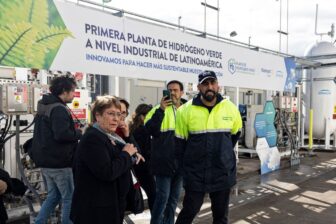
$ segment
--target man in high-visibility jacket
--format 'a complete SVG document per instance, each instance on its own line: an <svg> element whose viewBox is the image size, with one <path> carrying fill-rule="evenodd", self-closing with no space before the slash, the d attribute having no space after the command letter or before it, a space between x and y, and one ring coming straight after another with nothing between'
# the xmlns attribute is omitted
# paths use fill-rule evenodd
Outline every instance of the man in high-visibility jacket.
<svg viewBox="0 0 336 224"><path fill-rule="evenodd" d="M234 151L234 147L239 137L242 124L242 120L239 112L236 106L227 99L224 99L218 92L219 88L216 74L212 71L204 71L199 76L199 82L198 86L199 94L177 110L175 131L176 137L176 154L182 168L184 182L185 194L183 202L183 207L177 219L176 224L191 224L194 218L200 210L205 194L209 193L211 201L211 206L214 224L222 224L228 222L228 209L230 192L231 188L236 182L236 159Z"/></svg>
<svg viewBox="0 0 336 224"><path fill-rule="evenodd" d="M176 110L182 105L184 101L181 97L183 94L183 84L175 79L167 84L167 88L170 93L170 98L163 97L159 105L155 107L146 115L145 122L145 126L151 135L152 139L150 165L150 170L155 177L156 183L156 194L154 204L151 213L151 224L173 224L174 222L175 212L182 187L182 177L178 169L175 153L175 118Z"/></svg>

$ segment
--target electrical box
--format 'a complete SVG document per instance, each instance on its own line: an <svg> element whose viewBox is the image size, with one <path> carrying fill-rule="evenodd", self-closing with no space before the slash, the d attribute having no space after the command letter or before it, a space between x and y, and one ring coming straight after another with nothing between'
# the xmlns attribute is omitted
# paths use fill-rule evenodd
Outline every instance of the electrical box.
<svg viewBox="0 0 336 224"><path fill-rule="evenodd" d="M34 84L36 85L32 85L30 91L31 91L30 98L30 108L29 112L32 114L36 114L37 112L37 108L38 102L42 97L45 94L49 93L49 86L47 85L42 85Z"/></svg>
<svg viewBox="0 0 336 224"><path fill-rule="evenodd" d="M298 105L297 98L296 97L292 97L291 100L291 110L290 111L295 113L298 112L297 109Z"/></svg>
<svg viewBox="0 0 336 224"><path fill-rule="evenodd" d="M245 144L247 148L254 148L256 143L256 134L255 130L254 125L255 118L257 113L262 113L264 109L264 106L262 105L247 105L246 109L247 113L245 127Z"/></svg>
<svg viewBox="0 0 336 224"><path fill-rule="evenodd" d="M281 106L278 108L282 109L286 109L287 107L287 98L283 96L281 97L279 97L280 103L279 105Z"/></svg>
<svg viewBox="0 0 336 224"><path fill-rule="evenodd" d="M8 83L1 83L0 88L0 98L1 96L0 105L0 109L3 113L13 115L17 115L28 114L29 110L29 88L27 83L24 83L10 82Z"/></svg>
<svg viewBox="0 0 336 224"><path fill-rule="evenodd" d="M284 97L286 98L286 105L285 109L286 109L290 110L291 108L291 97L289 96Z"/></svg>
<svg viewBox="0 0 336 224"><path fill-rule="evenodd" d="M283 96L275 96L273 99L274 104L275 108L280 109L287 109L287 97Z"/></svg>
<svg viewBox="0 0 336 224"><path fill-rule="evenodd" d="M282 110L285 110L289 112L297 112L298 106L298 100L296 97L284 96L277 96L273 98L273 100L275 108Z"/></svg>

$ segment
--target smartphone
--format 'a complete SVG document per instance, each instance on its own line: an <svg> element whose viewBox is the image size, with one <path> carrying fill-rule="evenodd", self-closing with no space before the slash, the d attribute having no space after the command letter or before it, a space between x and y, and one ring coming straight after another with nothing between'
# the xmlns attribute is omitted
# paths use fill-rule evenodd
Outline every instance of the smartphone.
<svg viewBox="0 0 336 224"><path fill-rule="evenodd" d="M164 96L166 100L170 99L170 91L168 90L163 90L163 98Z"/></svg>

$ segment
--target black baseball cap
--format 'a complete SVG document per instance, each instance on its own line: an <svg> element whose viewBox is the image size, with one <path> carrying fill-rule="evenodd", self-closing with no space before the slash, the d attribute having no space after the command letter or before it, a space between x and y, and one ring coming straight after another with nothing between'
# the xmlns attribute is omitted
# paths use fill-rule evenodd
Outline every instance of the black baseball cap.
<svg viewBox="0 0 336 224"><path fill-rule="evenodd" d="M217 80L217 77L214 71L212 71L206 70L199 74L198 78L199 84L202 84L205 80L209 79L213 79Z"/></svg>

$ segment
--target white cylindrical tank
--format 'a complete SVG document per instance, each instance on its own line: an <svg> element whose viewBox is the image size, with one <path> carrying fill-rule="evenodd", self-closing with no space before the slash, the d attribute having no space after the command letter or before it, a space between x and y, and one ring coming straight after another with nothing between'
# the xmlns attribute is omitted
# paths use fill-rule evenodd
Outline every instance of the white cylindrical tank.
<svg viewBox="0 0 336 224"><path fill-rule="evenodd" d="M305 129L308 133L309 127L309 116L310 102L312 102L313 116L313 138L322 138L325 136L326 122L326 118L328 123L331 134L336 128L336 119L333 119L333 114L336 114L336 87L335 83L331 80L326 80L324 81L313 81L312 92L312 99L310 99L311 92L310 94L311 82L305 82L304 90L304 101L306 106L305 115ZM310 46L306 52L305 56L316 56L323 55L336 54L336 47L332 43L328 42L319 42L311 46ZM336 67L322 67L315 69L305 71L306 78L310 80L312 73L312 78L334 78L336 75ZM336 59L319 59L318 61L323 63L327 63L336 62Z"/></svg>

